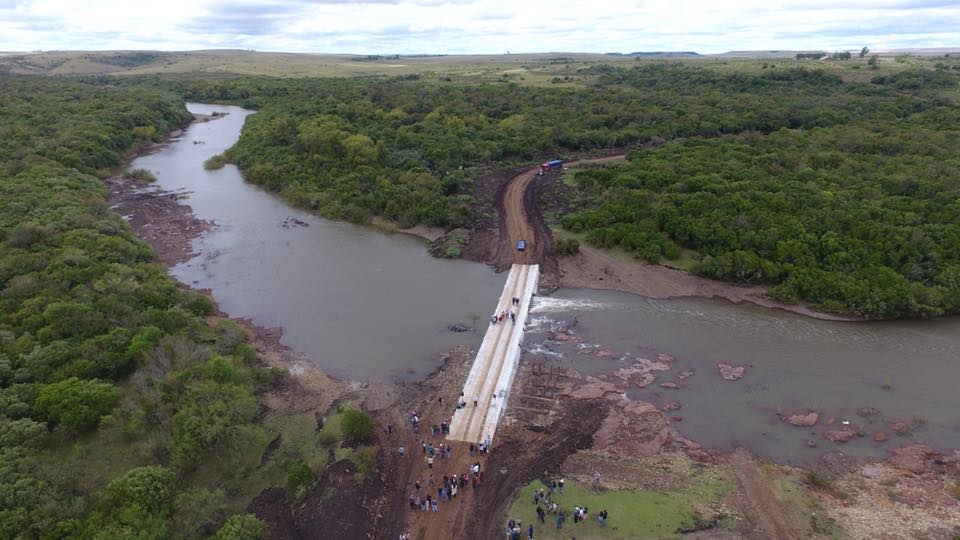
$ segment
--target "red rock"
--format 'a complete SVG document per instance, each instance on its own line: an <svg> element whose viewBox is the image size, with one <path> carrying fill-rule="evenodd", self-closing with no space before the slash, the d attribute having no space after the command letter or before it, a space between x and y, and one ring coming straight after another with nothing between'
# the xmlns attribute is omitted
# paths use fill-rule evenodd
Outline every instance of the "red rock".
<svg viewBox="0 0 960 540"><path fill-rule="evenodd" d="M672 411L678 410L682 408L682 404L676 400L665 405L662 409L662 410L667 412Z"/></svg>
<svg viewBox="0 0 960 540"><path fill-rule="evenodd" d="M661 361L662 362L671 363L676 361L676 358L670 355L662 353L658 353L657 356L657 360Z"/></svg>
<svg viewBox="0 0 960 540"><path fill-rule="evenodd" d="M827 469L834 474L842 474L852 469L855 464L852 460L847 457L841 452L831 451L832 452L827 452L820 456L820 460L824 463Z"/></svg>
<svg viewBox="0 0 960 540"><path fill-rule="evenodd" d="M849 426L844 426L837 430L831 430L824 432L824 437L829 441L835 443L846 443L857 435L856 430Z"/></svg>
<svg viewBox="0 0 960 540"><path fill-rule="evenodd" d="M665 382L658 385L661 387L667 389L678 389L679 385L675 383L671 382Z"/></svg>
<svg viewBox="0 0 960 540"><path fill-rule="evenodd" d="M806 414L794 414L781 418L786 422L797 427L812 427L819 421L819 413L812 411Z"/></svg>
<svg viewBox="0 0 960 540"><path fill-rule="evenodd" d="M886 431L875 431L871 437L874 442L884 442L888 440L889 436Z"/></svg>
<svg viewBox="0 0 960 540"><path fill-rule="evenodd" d="M676 376L681 380L685 380L690 377L694 374L694 370L690 369L686 369L682 371Z"/></svg>
<svg viewBox="0 0 960 540"><path fill-rule="evenodd" d="M836 417L832 416L826 420L825 425L828 426L832 426L836 423L837 419Z"/></svg>
<svg viewBox="0 0 960 540"><path fill-rule="evenodd" d="M890 453L894 456L889 459L890 464L897 468L915 473L923 473L928 467L928 460L936 456L938 453L928 446L920 444L913 444L907 446L890 450Z"/></svg>
<svg viewBox="0 0 960 540"><path fill-rule="evenodd" d="M746 372L747 366L733 366L727 363L718 363L717 367L722 378L729 381L735 381L741 379Z"/></svg>
<svg viewBox="0 0 960 540"><path fill-rule="evenodd" d="M673 421L679 422L683 420L683 418L679 416L672 416L669 418Z"/></svg>
<svg viewBox="0 0 960 540"><path fill-rule="evenodd" d="M814 448L817 447L817 443L815 440L809 439L807 440L806 441L806 446L810 448Z"/></svg>

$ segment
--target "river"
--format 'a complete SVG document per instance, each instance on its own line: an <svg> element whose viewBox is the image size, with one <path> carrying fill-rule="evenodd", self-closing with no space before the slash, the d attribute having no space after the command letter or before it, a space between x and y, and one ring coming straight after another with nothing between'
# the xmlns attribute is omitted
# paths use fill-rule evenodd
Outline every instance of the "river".
<svg viewBox="0 0 960 540"><path fill-rule="evenodd" d="M663 405L677 400L683 407L671 414L680 433L710 448L727 449L742 445L762 456L782 462L809 464L827 450L840 450L853 456L883 456L889 448L919 441L943 450L960 448L960 319L953 317L926 321L850 322L821 321L788 312L709 299L656 300L616 291L561 290L553 295L535 299L525 344L529 357L594 375L611 372L638 358L655 359L658 352L676 357L676 364L648 387L628 391L629 397ZM842 428L844 420L863 430L866 435L839 446L824 439L823 432ZM809 409L820 412L820 420L813 428L794 427L781 420L778 414L806 413ZM586 341L582 344L549 341L549 330L570 324L576 318L572 333ZM728 381L720 378L717 363L749 366L742 380ZM911 424L910 432L899 436L890 428L893 421ZM887 442L873 442L871 435L881 430L891 437ZM683 382L675 375L689 367L695 374ZM680 382L679 389L661 388L660 382ZM829 416L837 419L832 428L824 425Z"/></svg>
<svg viewBox="0 0 960 540"><path fill-rule="evenodd" d="M837 448L855 456L881 456L891 447L918 440L941 449L960 448L960 318L926 321L855 323L820 321L781 311L703 299L656 300L614 291L563 290L536 300L525 345L530 357L596 374L622 367L633 358L665 353L677 358L676 366L656 382L674 381L676 372L689 367L696 373L673 391L655 385L629 391L630 397L660 404L679 400L683 409L670 413L681 433L716 450L745 446L762 456L782 462L809 464L825 451ZM480 345L480 332L453 333L446 326L457 321L482 330L506 277L480 264L431 258L420 239L401 234L387 235L368 227L329 221L290 207L276 196L246 182L234 166L206 172L202 162L234 145L249 111L228 106L188 104L194 113L227 112L222 119L195 124L157 153L140 157L131 165L154 171L159 189L183 194L196 216L217 225L194 242L198 256L171 269L176 278L192 287L209 289L221 308L231 316L248 318L258 325L283 328L283 343L311 357L329 374L355 380L387 381L420 379L438 366L438 354L457 344ZM548 328L577 318L576 332L592 346L615 351L613 356L584 355L575 345L547 341ZM823 431L839 427L848 420L868 434L839 447L823 439ZM805 412L808 408L822 413L815 428L796 428L781 421L776 413ZM716 362L751 366L741 381L725 381L717 375ZM889 428L894 420L911 424L909 433L897 436ZM891 440L880 443L870 440L874 431L888 432ZM830 416L838 420L833 428L823 426ZM858 414L863 407L877 410L866 416Z"/></svg>
<svg viewBox="0 0 960 540"><path fill-rule="evenodd" d="M248 318L259 326L283 328L282 343L313 358L323 370L334 376L364 381L419 380L438 366L438 355L460 343L478 347L483 335L478 332L454 333L446 327L457 322L482 330L505 282L505 274L498 275L482 264L456 260L438 260L429 255L421 239L405 234L386 235L373 228L323 219L287 205L282 199L245 181L233 164L212 172L204 169L203 161L226 150L237 141L246 116L253 112L236 107L190 103L187 108L194 113L227 112L226 116L209 122L195 123L157 152L137 158L130 167L150 169L157 177L156 188L181 194L198 218L215 223L215 227L195 241L197 257L170 269L177 280L196 288L209 289L222 310L233 317Z"/></svg>

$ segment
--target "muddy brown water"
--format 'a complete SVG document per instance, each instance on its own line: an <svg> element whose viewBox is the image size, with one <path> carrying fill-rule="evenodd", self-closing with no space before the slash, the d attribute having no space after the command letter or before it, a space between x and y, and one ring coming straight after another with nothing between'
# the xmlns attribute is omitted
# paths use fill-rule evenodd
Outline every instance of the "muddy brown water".
<svg viewBox="0 0 960 540"><path fill-rule="evenodd" d="M420 239L404 234L387 235L373 228L326 220L293 208L278 197L244 181L238 169L230 164L216 172L203 169L204 161L234 145L246 118L252 111L220 105L187 104L192 113L210 114L216 111L228 113L223 119L194 124L158 152L137 158L131 166L149 169L157 176L156 188L184 194L184 202L192 207L196 216L217 225L193 243L198 256L170 270L179 281L196 288L209 289L223 311L234 317L249 318L260 326L284 328L282 343L313 358L328 374L361 381L418 380L438 366L438 354L460 343L478 347L483 335L479 332L454 333L446 327L457 322L482 330L503 286L506 274L496 274L485 265L463 261L438 260L430 256Z"/></svg>
<svg viewBox="0 0 960 540"><path fill-rule="evenodd" d="M661 373L653 385L628 391L628 396L661 405L678 400L683 408L667 414L682 418L674 424L685 436L714 449L731 449L740 445L779 462L810 464L826 451L837 450L853 456L884 456L889 448L918 441L942 450L960 448L960 317L923 321L870 322L836 322L815 320L783 311L705 299L656 300L625 293L580 289L559 291L552 296L535 298L524 346L530 358L571 367L588 374L602 374L630 364L637 357L654 359L659 351L677 358L670 372ZM840 445L823 438L825 429L838 429L846 420L866 431L867 436ZM809 407L822 413L819 423L811 428L794 427L779 420L777 413L805 412ZM547 332L577 318L572 332L586 341L582 344L550 342ZM719 362L751 366L740 381L723 381L715 365ZM677 374L688 367L696 373L675 390L660 388L661 382L678 382ZM896 421L912 422L916 427L907 436L894 435L887 423ZM891 439L883 443L872 442L871 433L886 430ZM833 428L823 424L830 415L838 420ZM874 408L878 413L860 416L861 408ZM807 440L816 442L816 448L807 447Z"/></svg>

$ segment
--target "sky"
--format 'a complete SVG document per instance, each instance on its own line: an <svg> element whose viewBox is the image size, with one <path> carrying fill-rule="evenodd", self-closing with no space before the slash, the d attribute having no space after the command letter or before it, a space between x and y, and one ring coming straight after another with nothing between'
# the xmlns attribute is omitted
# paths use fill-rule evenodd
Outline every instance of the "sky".
<svg viewBox="0 0 960 540"><path fill-rule="evenodd" d="M663 0L641 1L583 0L155 0L0 0L0 51L61 50L153 50L248 49L271 51L369 54L480 54L512 52L585 52L688 51L715 53L737 50L857 50L866 45L875 50L921 47L960 47L960 0L765 0Z"/></svg>

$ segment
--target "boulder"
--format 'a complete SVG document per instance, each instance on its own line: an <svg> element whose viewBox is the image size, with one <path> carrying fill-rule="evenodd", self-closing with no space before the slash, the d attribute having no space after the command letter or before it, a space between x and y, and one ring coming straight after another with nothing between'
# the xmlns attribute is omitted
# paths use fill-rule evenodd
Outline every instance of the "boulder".
<svg viewBox="0 0 960 540"><path fill-rule="evenodd" d="M694 370L692 369L686 369L682 371L676 376L682 381L685 380L690 377L694 374Z"/></svg>
<svg viewBox="0 0 960 540"><path fill-rule="evenodd" d="M743 378L747 368L747 366L734 366L727 363L718 363L717 367L722 378L728 381L735 381Z"/></svg>
<svg viewBox="0 0 960 540"><path fill-rule="evenodd" d="M871 407L861 407L857 412L858 415L865 418L879 414L879 410L875 408Z"/></svg>
<svg viewBox="0 0 960 540"><path fill-rule="evenodd" d="M892 455L889 461L891 465L899 469L909 471L915 473L921 473L928 469L928 461L939 454L928 446L920 444L913 444L906 446L889 450Z"/></svg>
<svg viewBox="0 0 960 540"><path fill-rule="evenodd" d="M880 430L872 433L871 437L874 442L884 442L889 439L889 435L886 431Z"/></svg>
<svg viewBox="0 0 960 540"><path fill-rule="evenodd" d="M662 409L663 411L667 412L674 411L678 410L682 408L682 404L676 400L665 405Z"/></svg>
<svg viewBox="0 0 960 540"><path fill-rule="evenodd" d="M679 385L673 382L665 382L658 385L661 387L667 389L678 389Z"/></svg>
<svg viewBox="0 0 960 540"><path fill-rule="evenodd" d="M453 332L462 333L467 332L472 329L462 323L454 323L447 326L448 330Z"/></svg>
<svg viewBox="0 0 960 540"><path fill-rule="evenodd" d="M844 426L836 430L829 430L824 433L824 437L829 441L835 443L845 443L857 436L857 431L849 426Z"/></svg>
<svg viewBox="0 0 960 540"><path fill-rule="evenodd" d="M781 416L782 420L792 425L798 427L811 427L817 424L820 415L814 411L803 414L799 413L786 416Z"/></svg>
<svg viewBox="0 0 960 540"><path fill-rule="evenodd" d="M824 463L827 469L834 474L842 474L852 469L855 465L853 461L848 458L841 452L831 451L832 452L827 452L820 456L820 460Z"/></svg>
<svg viewBox="0 0 960 540"><path fill-rule="evenodd" d="M622 407L613 407L594 435L594 447L599 450L604 450L624 456L633 457L643 457L655 455L671 441L669 423L661 411L651 404L633 400Z"/></svg>

